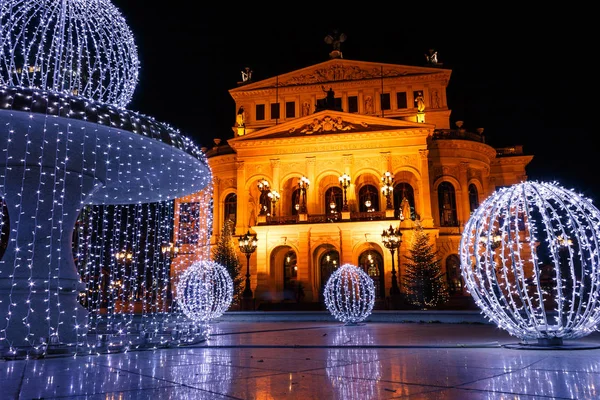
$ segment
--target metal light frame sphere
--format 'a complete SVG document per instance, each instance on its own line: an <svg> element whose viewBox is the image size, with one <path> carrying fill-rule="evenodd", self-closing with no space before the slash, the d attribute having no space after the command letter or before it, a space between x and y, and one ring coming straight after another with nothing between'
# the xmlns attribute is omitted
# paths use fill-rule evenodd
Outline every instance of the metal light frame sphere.
<svg viewBox="0 0 600 400"><path fill-rule="evenodd" d="M179 280L177 287L177 297L179 305L182 311L187 317L195 322L204 323L221 316L230 306L233 299L233 283L232 279L224 266L213 261L204 261L194 262L188 269L184 271Z"/></svg>
<svg viewBox="0 0 600 400"><path fill-rule="evenodd" d="M120 11L108 0L11 0L3 0L0 4L0 84L15 87L33 88L74 95L124 108L131 100L138 81L140 64L133 35Z"/></svg>
<svg viewBox="0 0 600 400"><path fill-rule="evenodd" d="M539 343L562 343L562 339L577 339L592 333L600 321L600 212L590 200L555 183L529 181L499 189L479 206L467 223L461 238L460 247L461 272L467 289L486 317L511 334L522 339L537 339Z"/></svg>
<svg viewBox="0 0 600 400"><path fill-rule="evenodd" d="M324 299L326 307L336 319L348 325L356 324L366 319L372 312L375 300L375 287L372 278L360 268L351 264L344 264L334 271L328 280L324 289Z"/></svg>

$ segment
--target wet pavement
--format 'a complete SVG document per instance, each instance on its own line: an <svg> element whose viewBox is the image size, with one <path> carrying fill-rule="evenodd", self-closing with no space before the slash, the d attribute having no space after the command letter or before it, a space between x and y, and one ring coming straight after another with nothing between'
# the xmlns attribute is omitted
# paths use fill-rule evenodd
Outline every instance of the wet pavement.
<svg viewBox="0 0 600 400"><path fill-rule="evenodd" d="M541 349L525 343L490 324L468 323L392 323L372 322L351 326L329 321L245 322L220 321L212 324L209 340L193 346L109 354L0 361L0 399L229 399L462 399L600 399L600 334L596 333L575 341L565 341L562 347Z"/></svg>

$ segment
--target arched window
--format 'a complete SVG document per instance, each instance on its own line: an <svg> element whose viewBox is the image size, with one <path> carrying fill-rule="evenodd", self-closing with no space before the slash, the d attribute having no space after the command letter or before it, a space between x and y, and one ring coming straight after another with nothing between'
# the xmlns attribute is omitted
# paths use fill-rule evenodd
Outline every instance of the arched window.
<svg viewBox="0 0 600 400"><path fill-rule="evenodd" d="M325 214L329 217L337 217L337 214L341 212L343 205L343 193L341 188L333 186L326 190L325 195Z"/></svg>
<svg viewBox="0 0 600 400"><path fill-rule="evenodd" d="M367 250L359 255L359 267L363 269L373 280L375 287L375 298L385 298L385 279L383 267L383 258L376 250Z"/></svg>
<svg viewBox="0 0 600 400"><path fill-rule="evenodd" d="M292 193L291 211L291 215L298 215L301 205L302 198L301 197L301 190L297 187Z"/></svg>
<svg viewBox="0 0 600 400"><path fill-rule="evenodd" d="M460 261L458 256L454 254L451 255L446 258L446 274L448 285L449 292L452 296L452 294L458 295L462 294L463 290L463 282L460 269Z"/></svg>
<svg viewBox="0 0 600 400"><path fill-rule="evenodd" d="M224 203L224 219L225 223L228 220L232 221L235 227L236 222L237 202L237 196L235 193L231 193L226 196Z"/></svg>
<svg viewBox="0 0 600 400"><path fill-rule="evenodd" d="M329 250L322 255L319 262L320 268L321 281L320 298L323 299L323 292L324 288L332 273L336 270L339 265L339 252L336 250Z"/></svg>
<svg viewBox="0 0 600 400"><path fill-rule="evenodd" d="M378 190L375 186L371 185L365 185L360 188L359 193L359 212L370 212L379 211L379 194Z"/></svg>
<svg viewBox="0 0 600 400"><path fill-rule="evenodd" d="M283 269L284 299L294 300L296 298L297 282L297 259L295 251L291 250L286 253L284 260Z"/></svg>
<svg viewBox="0 0 600 400"><path fill-rule="evenodd" d="M438 201L440 216L440 226L449 227L453 227L458 226L458 222L456 208L455 190L453 185L448 182L442 182L438 187Z"/></svg>
<svg viewBox="0 0 600 400"><path fill-rule="evenodd" d="M400 182L394 186L393 193L394 209L395 209L394 213L395 219L399 218L399 215L403 198L407 199L410 206L411 215L404 215L403 214L404 218L414 220L416 217L415 212L415 208L414 191L411 185L405 182Z"/></svg>
<svg viewBox="0 0 600 400"><path fill-rule="evenodd" d="M479 206L479 200L477 187L473 184L470 184L468 188L469 195L469 199L470 211L471 213L475 211Z"/></svg>

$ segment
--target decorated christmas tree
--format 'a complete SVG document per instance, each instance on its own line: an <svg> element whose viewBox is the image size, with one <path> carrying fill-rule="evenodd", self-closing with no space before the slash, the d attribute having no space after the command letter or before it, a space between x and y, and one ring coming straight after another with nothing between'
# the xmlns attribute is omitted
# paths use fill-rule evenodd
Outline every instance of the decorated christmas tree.
<svg viewBox="0 0 600 400"><path fill-rule="evenodd" d="M215 247L213 250L213 261L225 267L225 268L230 275L233 282L233 297L232 304L238 305L241 298L241 293L243 289L243 278L241 274L241 263L236 253L232 238L232 221L227 221L224 225L221 234Z"/></svg>
<svg viewBox="0 0 600 400"><path fill-rule="evenodd" d="M405 267L404 284L408 301L422 309L432 308L444 303L448 300L448 293L447 284L443 273L438 255L429 239L429 234L424 231L420 224L416 221L415 226L413 240L409 251L411 255L405 256L408 261Z"/></svg>

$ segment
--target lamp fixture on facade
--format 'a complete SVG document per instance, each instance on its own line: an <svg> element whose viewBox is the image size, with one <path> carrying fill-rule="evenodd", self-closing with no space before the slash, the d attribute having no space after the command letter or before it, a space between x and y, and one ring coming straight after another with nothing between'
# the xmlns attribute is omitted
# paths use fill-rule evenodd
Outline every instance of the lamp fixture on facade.
<svg viewBox="0 0 600 400"><path fill-rule="evenodd" d="M162 243L161 248L161 253L165 256L167 256L171 258L175 258L178 254L179 250L179 247L174 244L173 242L168 242L170 243Z"/></svg>
<svg viewBox="0 0 600 400"><path fill-rule="evenodd" d="M333 190L331 192L329 206L332 214L336 213L336 209L337 205L335 201L335 198Z"/></svg>
<svg viewBox="0 0 600 400"><path fill-rule="evenodd" d="M305 214L307 213L306 202L306 192L310 184L310 183L309 179L304 176L302 176L299 181L298 184L300 191L301 198L300 213Z"/></svg>
<svg viewBox="0 0 600 400"><path fill-rule="evenodd" d="M275 217L276 215L276 209L275 207L277 202L280 198L280 194L277 191L273 190L268 193L268 197L271 199L272 205L272 217Z"/></svg>
<svg viewBox="0 0 600 400"><path fill-rule="evenodd" d="M392 196L394 179L392 173L388 171L386 171L381 178L382 184L382 193L386 198L386 209L393 209L392 200Z"/></svg>
<svg viewBox="0 0 600 400"><path fill-rule="evenodd" d="M390 291L390 295L399 295L400 293L399 287L398 285L394 263L394 254L396 250L400 247L402 240L402 234L399 228L394 229L390 224L389 229L383 231L381 236L384 246L390 250L392 258L392 282ZM400 268L400 264L398 267Z"/></svg>
<svg viewBox="0 0 600 400"><path fill-rule="evenodd" d="M259 204L260 202L260 210L259 215L265 215L267 214L268 204L263 204L264 197L263 194L268 192L270 191L270 187L269 182L265 179L263 178L258 181L257 186L261 194Z"/></svg>
<svg viewBox="0 0 600 400"><path fill-rule="evenodd" d="M343 193L344 197L343 202L343 206L342 211L348 212L346 211L350 210L348 209L347 196L347 188L349 187L351 179L349 175L345 173L343 175L339 177L339 181L343 189Z"/></svg>

